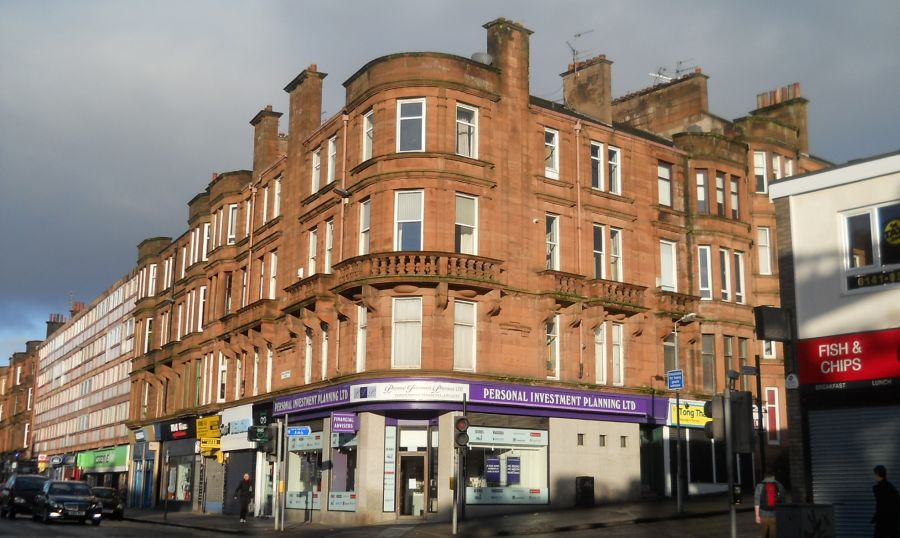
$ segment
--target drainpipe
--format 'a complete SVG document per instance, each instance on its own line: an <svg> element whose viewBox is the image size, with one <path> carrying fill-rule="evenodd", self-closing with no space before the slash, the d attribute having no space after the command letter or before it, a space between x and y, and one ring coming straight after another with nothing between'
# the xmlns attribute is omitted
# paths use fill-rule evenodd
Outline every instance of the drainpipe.
<svg viewBox="0 0 900 538"><path fill-rule="evenodd" d="M346 190L346 171L348 162L347 147L347 136L349 117L347 113L342 114L343 132L342 150L343 154L343 163L341 173L341 182L340 186L342 190ZM340 228L338 256L338 262L343 261L343 251L345 236L344 235L346 206L350 199L341 197L340 206ZM336 313L336 320L335 349L335 370L340 372L341 332L341 327L340 314Z"/></svg>
<svg viewBox="0 0 900 538"><path fill-rule="evenodd" d="M576 166L575 184L576 198L576 274L582 275L582 213L581 190L581 174L580 159L581 137L582 123L577 119L574 129L576 140L575 148L576 154L575 162ZM581 320L579 320L578 327L579 336L578 341L579 368L578 377L580 379L584 377L584 356L583 315Z"/></svg>

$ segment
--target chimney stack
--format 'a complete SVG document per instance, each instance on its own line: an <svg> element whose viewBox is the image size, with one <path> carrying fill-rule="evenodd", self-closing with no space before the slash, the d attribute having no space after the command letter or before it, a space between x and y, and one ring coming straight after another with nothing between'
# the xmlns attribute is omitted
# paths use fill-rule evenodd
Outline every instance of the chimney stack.
<svg viewBox="0 0 900 538"><path fill-rule="evenodd" d="M48 338L54 333L61 327L65 324L65 318L63 314L57 313L51 313L48 320L46 323L47 325L46 337Z"/></svg>
<svg viewBox="0 0 900 538"><path fill-rule="evenodd" d="M796 82L777 89L757 94L757 109L751 114L774 118L793 126L797 129L799 150L803 153L808 153L807 105L808 101L801 96L800 84Z"/></svg>
<svg viewBox="0 0 900 538"><path fill-rule="evenodd" d="M273 111L272 105L267 105L264 109L258 112L250 122L254 129L253 178L258 177L261 172L273 164L277 158L279 147L279 138L278 134L279 120L283 113Z"/></svg>
<svg viewBox="0 0 900 538"><path fill-rule="evenodd" d="M527 106L529 99L529 37L533 32L520 24L503 18L499 18L482 26L487 30L487 52L494 60L495 64L501 71L501 81L504 98L509 98L518 103L522 103Z"/></svg>
<svg viewBox="0 0 900 538"><path fill-rule="evenodd" d="M589 60L569 65L568 70L560 75L563 79L565 105L575 111L597 119L611 126L612 119L611 66L613 62L607 59L605 55L600 55Z"/></svg>

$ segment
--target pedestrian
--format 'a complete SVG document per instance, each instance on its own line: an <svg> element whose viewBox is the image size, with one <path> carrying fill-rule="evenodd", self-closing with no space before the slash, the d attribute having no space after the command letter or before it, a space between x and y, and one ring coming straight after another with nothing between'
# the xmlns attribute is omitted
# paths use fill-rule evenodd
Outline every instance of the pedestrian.
<svg viewBox="0 0 900 538"><path fill-rule="evenodd" d="M775 479L773 470L767 468L767 472L762 482L757 484L754 495L754 499L756 523L761 525L761 536L764 538L776 538L777 534L775 514L775 507L784 502L785 492L783 485Z"/></svg>
<svg viewBox="0 0 900 538"><path fill-rule="evenodd" d="M248 512L248 508L250 503L253 498L253 486L250 480L250 475L245 473L241 482L235 491L234 498L239 500L240 504L240 522L245 524Z"/></svg>
<svg viewBox="0 0 900 538"><path fill-rule="evenodd" d="M900 525L900 495L895 487L886 478L887 471L884 465L878 465L873 469L875 481L873 492L875 499L875 512L870 522L875 525L874 538L895 538L900 537L898 529Z"/></svg>

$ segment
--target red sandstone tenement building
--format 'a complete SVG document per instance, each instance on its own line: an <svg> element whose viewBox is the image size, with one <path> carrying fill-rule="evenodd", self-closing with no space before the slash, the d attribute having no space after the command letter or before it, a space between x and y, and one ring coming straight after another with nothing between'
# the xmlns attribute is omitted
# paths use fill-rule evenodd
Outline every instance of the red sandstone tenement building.
<svg viewBox="0 0 900 538"><path fill-rule="evenodd" d="M786 444L781 347L754 339L752 306L779 303L774 211L767 197L768 181L826 165L808 154L805 102L796 84L761 96L751 115L730 122L708 112L705 74L699 72L613 100L610 61L600 56L563 72L565 104L550 102L529 95L529 29L501 18L486 24L487 52L472 59L437 53L403 53L372 60L344 82L346 103L340 113L321 121L324 74L313 64L288 84L287 136L279 133L281 113L266 107L251 120L254 131L253 169L216 174L205 190L189 202L188 230L179 238L150 238L139 245L129 426L132 430L131 500L168 498L170 508L231 512L235 483L245 471L256 476L259 513L271 513L278 498L272 479L284 473L286 518L302 518L310 508L318 521L376 521L407 517L450 518L454 456L453 418L466 407L471 424L462 485L468 514L569 505L586 495L611 501L673 492L675 420L664 375L678 364L684 371L685 478L692 493L717 489L725 482L724 451L702 435L702 401L724 388L726 373L761 356L766 435L771 458ZM248 425L276 422L292 428L281 463L247 440ZM752 457L741 456L740 479L752 484ZM744 378L738 387L754 388L755 380Z"/></svg>

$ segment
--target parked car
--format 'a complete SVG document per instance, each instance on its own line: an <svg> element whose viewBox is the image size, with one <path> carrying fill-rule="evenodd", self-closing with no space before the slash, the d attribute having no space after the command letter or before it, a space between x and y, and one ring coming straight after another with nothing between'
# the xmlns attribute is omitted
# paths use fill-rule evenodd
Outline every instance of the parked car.
<svg viewBox="0 0 900 538"><path fill-rule="evenodd" d="M15 518L16 514L24 513L29 514L33 513L33 504L35 496L41 489L44 484L48 479L45 476L24 474L21 475L13 474L3 485L0 491L0 517L7 517L11 519Z"/></svg>
<svg viewBox="0 0 900 538"><path fill-rule="evenodd" d="M108 487L91 487L92 492L97 498L101 505L103 517L108 517L120 520L124 518L124 503L120 496L118 491L114 488Z"/></svg>
<svg viewBox="0 0 900 538"><path fill-rule="evenodd" d="M34 498L33 519L39 519L46 523L53 521L69 519L79 521L83 523L89 521L94 525L100 525L102 517L102 510L100 502L93 494L89 485L81 481L68 481L48 480Z"/></svg>

